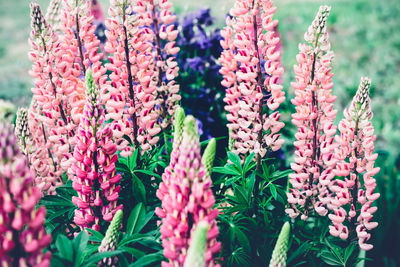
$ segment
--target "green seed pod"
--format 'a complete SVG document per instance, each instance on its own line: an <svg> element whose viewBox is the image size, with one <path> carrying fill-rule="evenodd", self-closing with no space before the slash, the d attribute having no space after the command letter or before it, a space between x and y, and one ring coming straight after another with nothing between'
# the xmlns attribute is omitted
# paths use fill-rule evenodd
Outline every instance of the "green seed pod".
<svg viewBox="0 0 400 267"><path fill-rule="evenodd" d="M286 222L282 227L282 228L275 246L269 266L272 267L285 267L286 265L287 253L289 240L290 232L290 226L289 222Z"/></svg>
<svg viewBox="0 0 400 267"><path fill-rule="evenodd" d="M206 264L205 258L207 239L207 234L209 227L208 223L205 221L200 221L196 228L192 234L191 239L191 243L185 260L184 267L205 267L205 262Z"/></svg>
<svg viewBox="0 0 400 267"><path fill-rule="evenodd" d="M214 138L210 140L203 154L202 158L202 162L205 168L206 174L211 177L211 173L216 152L216 141Z"/></svg>

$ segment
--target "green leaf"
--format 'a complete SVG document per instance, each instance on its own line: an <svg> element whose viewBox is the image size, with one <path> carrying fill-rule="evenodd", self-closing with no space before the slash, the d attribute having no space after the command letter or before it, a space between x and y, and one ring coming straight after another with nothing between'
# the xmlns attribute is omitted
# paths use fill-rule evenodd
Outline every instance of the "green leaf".
<svg viewBox="0 0 400 267"><path fill-rule="evenodd" d="M251 166L251 162L252 163L254 163L253 160L255 156L255 153L253 152L247 157L246 158L244 164L244 171L246 172L250 169L252 169L250 168L255 166ZM252 164L253 165L255 164Z"/></svg>
<svg viewBox="0 0 400 267"><path fill-rule="evenodd" d="M272 195L275 200L277 199L277 193L276 186L274 184L270 184L269 189L270 187L270 191Z"/></svg>
<svg viewBox="0 0 400 267"><path fill-rule="evenodd" d="M133 257L137 259L144 256L146 253L137 249L125 246L121 246L123 247L118 247L118 249L128 253L132 255Z"/></svg>
<svg viewBox="0 0 400 267"><path fill-rule="evenodd" d="M224 167L214 167L212 170L212 172L220 173L230 175L241 175L241 173L234 169L229 168L226 166Z"/></svg>
<svg viewBox="0 0 400 267"><path fill-rule="evenodd" d="M88 239L89 239L88 235L86 231L81 231L75 238L73 241L73 244L74 250L76 253L75 262L75 266L80 266L84 259L84 253L87 247Z"/></svg>
<svg viewBox="0 0 400 267"><path fill-rule="evenodd" d="M232 152L229 151L228 154L228 158L237 169L241 171L239 172L242 173L242 168L241 161L240 157L236 154Z"/></svg>
<svg viewBox="0 0 400 267"><path fill-rule="evenodd" d="M97 263L104 258L112 257L116 255L121 254L124 252L120 250L113 250L115 251L110 251L100 252L92 255L85 259L85 260L81 266L85 267L89 267Z"/></svg>
<svg viewBox="0 0 400 267"><path fill-rule="evenodd" d="M320 255L321 259L326 263L333 266L343 266L342 262L333 255L332 254L331 252L327 251L323 251Z"/></svg>
<svg viewBox="0 0 400 267"><path fill-rule="evenodd" d="M146 202L146 191L145 187L140 179L134 174L132 174L132 190L133 194L139 202Z"/></svg>
<svg viewBox="0 0 400 267"><path fill-rule="evenodd" d="M120 247L137 242L142 239L145 238L145 235L139 234L131 234L133 235L124 234L122 239L121 240L118 244L118 247Z"/></svg>
<svg viewBox="0 0 400 267"><path fill-rule="evenodd" d="M142 173L147 175L156 177L160 179L162 179L160 175L148 170L136 170L132 172L137 173Z"/></svg>
<svg viewBox="0 0 400 267"><path fill-rule="evenodd" d="M138 203L132 211L130 215L129 216L127 223L127 227L126 234L131 235L135 233L137 233L142 229L144 225L142 225L143 223L146 219L146 211L144 206L143 203Z"/></svg>
<svg viewBox="0 0 400 267"><path fill-rule="evenodd" d="M71 262L73 262L74 252L72 245L72 241L70 240L65 236L61 234L59 234L56 241L56 246L59 252L63 259L65 259Z"/></svg>
<svg viewBox="0 0 400 267"><path fill-rule="evenodd" d="M135 262L128 266L131 267L137 267L148 266L153 263L161 261L164 258L161 251L155 253L146 255L140 258Z"/></svg>
<svg viewBox="0 0 400 267"><path fill-rule="evenodd" d="M131 154L133 155L128 157L129 167L130 171L132 171L136 168L137 164L137 160L138 154L139 149L137 149Z"/></svg>
<svg viewBox="0 0 400 267"><path fill-rule="evenodd" d="M99 242L101 243L102 239L103 241L104 235L99 232L89 228L86 228L87 231L91 233L91 236L89 237L89 241Z"/></svg>

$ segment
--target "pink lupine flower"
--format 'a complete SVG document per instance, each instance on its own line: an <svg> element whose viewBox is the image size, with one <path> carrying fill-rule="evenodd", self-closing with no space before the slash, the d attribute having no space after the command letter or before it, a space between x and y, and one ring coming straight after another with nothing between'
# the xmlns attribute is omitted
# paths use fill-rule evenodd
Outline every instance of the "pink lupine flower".
<svg viewBox="0 0 400 267"><path fill-rule="evenodd" d="M33 185L34 174L29 168L26 157L20 153L12 127L0 122L0 245L0 262L1 266L39 266L41 267L50 266L50 260L51 256L50 252L43 253L43 249L47 247L51 241L51 235L47 234L43 225L46 211L44 207L35 208L42 195L39 189Z"/></svg>
<svg viewBox="0 0 400 267"><path fill-rule="evenodd" d="M123 154L129 155L132 150L122 138L124 134L129 136L136 148L140 145L143 150L147 150L158 141L158 133L170 124L170 119L176 108L176 103L180 100L179 87L174 81L179 69L173 55L178 52L179 48L174 47L177 31L172 24L176 19L171 13L172 4L166 0L154 2L150 0L113 0L109 12L110 17L106 22L107 29L106 34L108 40L105 49L110 55L110 63L105 66L112 72L111 77L113 88L109 90L106 97L108 117L114 120L115 124L113 129ZM166 44L162 47L161 39L165 39Z"/></svg>
<svg viewBox="0 0 400 267"><path fill-rule="evenodd" d="M340 135L336 137L339 145L335 152L338 162L333 174L344 177L344 180L334 180L331 189L334 194L332 201L333 213L328 215L334 225L330 227L330 233L334 236L339 236L343 239L347 239L349 233L353 234L357 233L358 241L361 249L366 250L372 249L372 245L366 243L370 237L367 231L377 227L378 223L371 221L377 209L371 205L381 195L378 193L374 193L376 186L376 180L372 177L379 172L379 167L374 167L374 163L377 157L373 152L376 137L373 133L374 129L370 121L372 117L372 113L370 105L369 90L371 82L369 78L362 78L357 92L353 99L350 108L344 110L344 118L339 124Z"/></svg>
<svg viewBox="0 0 400 267"><path fill-rule="evenodd" d="M278 109L280 105L285 99L285 94L280 83L280 78L283 73L283 69L280 62L280 38L276 31L278 21L273 19L276 8L271 0L237 0L230 12L233 18L227 17L226 22L227 26L221 32L223 39L220 44L224 50L219 59L222 65L220 72L224 78L222 85L226 87L225 108L228 113L227 118L229 122L230 137L234 144L233 152L244 155L253 152L257 154L259 159L265 155L268 149L275 151L281 147L283 141L280 137L279 131L285 124L279 121L280 117Z"/></svg>
<svg viewBox="0 0 400 267"><path fill-rule="evenodd" d="M62 171L58 167L51 150L51 144L47 140L47 136L43 122L39 119L42 112L35 99L33 99L28 111L28 126L30 132L29 141L29 150L27 153L31 168L35 173L34 185L44 193L49 194L55 194L55 188L63 184L61 178Z"/></svg>
<svg viewBox="0 0 400 267"><path fill-rule="evenodd" d="M331 80L333 74L330 66L333 54L330 50L326 22L331 7L321 6L315 19L304 36L307 43L299 45L300 52L296 57L298 64L294 66L296 82L291 84L295 91L295 98L291 101L296 107L296 112L292 116L292 123L298 127L298 131L295 135L296 139L294 143L296 148L295 157L295 162L290 165L294 172L289 176L292 187L288 195L288 200L290 207L286 210L290 217L294 218L301 214L301 219L305 220L308 216L309 211L313 207L318 214L323 215L327 214L331 194L328 188L334 175L333 170L337 161L334 156L334 136L337 128L333 124L337 111L333 109L333 104L336 98L332 93L333 84Z"/></svg>
<svg viewBox="0 0 400 267"><path fill-rule="evenodd" d="M82 228L86 228L90 227L95 230L100 230L100 219L110 222L117 210L122 209L122 205L117 205L120 189L119 182L121 178L120 174L116 174L115 164L118 159L116 152L117 148L112 139L112 131L108 125L104 126L105 112L100 101L100 93L95 81L89 69L86 76L87 89L86 94L86 103L84 111L84 115L81 119L76 138L76 144L73 156L76 162L72 166L72 171L74 172L73 187L78 193L78 197L73 197L72 201L78 208L75 212L74 222Z"/></svg>
<svg viewBox="0 0 400 267"><path fill-rule="evenodd" d="M194 117L188 116L185 120L182 138L175 134L174 147L170 164L166 169L163 175L163 181L156 195L162 200L162 208L157 208L156 213L162 220L162 224L160 229L162 242L164 249L164 255L168 260L168 262L163 262L161 266L183 266L186 258L192 234L200 222L204 221L208 223L210 227L207 236L207 241L205 257L206 262L206 266L220 266L214 263L213 256L220 251L221 245L216 239L218 232L218 227L216 223L216 218L218 214L218 210L214 208L215 200L211 188L212 183L211 179L205 170L201 159L199 138ZM188 221L191 220L192 224Z"/></svg>
<svg viewBox="0 0 400 267"><path fill-rule="evenodd" d="M49 147L54 157L55 165L58 169L54 173L67 170L69 166L68 162L71 158L72 148L70 142L72 141L73 129L70 129L69 106L67 97L70 92L67 87L64 87L60 72L58 68L61 55L63 52L58 38L51 27L43 16L40 7L36 2L32 2L31 6L32 30L30 40L32 49L29 55L32 62L34 63L30 72L35 82L35 87L32 89L33 97L37 103L41 108L37 118L42 122Z"/></svg>

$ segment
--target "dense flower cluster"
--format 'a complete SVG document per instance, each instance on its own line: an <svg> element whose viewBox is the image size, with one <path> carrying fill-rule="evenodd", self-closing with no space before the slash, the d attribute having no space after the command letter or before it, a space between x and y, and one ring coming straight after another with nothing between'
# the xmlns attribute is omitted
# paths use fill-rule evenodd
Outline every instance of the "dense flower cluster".
<svg viewBox="0 0 400 267"><path fill-rule="evenodd" d="M78 197L73 196L72 201L78 208L75 212L74 222L82 228L90 227L95 230L100 231L100 219L101 217L106 221L110 222L117 210L122 209L122 205L117 206L117 202L121 188L118 184L121 179L120 174L116 174L115 164L118 159L118 155L114 153L118 150L112 140L112 130L108 125L104 126L105 112L100 101L100 93L95 81L89 69L86 78L87 85L86 102L84 110L84 116L81 120L77 133L75 150L73 155L76 161L72 166L72 170L75 175L73 181L73 187L78 193Z"/></svg>
<svg viewBox="0 0 400 267"><path fill-rule="evenodd" d="M280 116L277 110L279 106L285 99L285 95L280 84L280 78L283 72L280 62L280 53L277 48L280 41L279 37L276 33L276 27L279 21L272 19L276 9L273 5L273 1L267 0L254 1L250 0L237 0L230 12L232 18L228 17L226 21L227 25L220 33L224 39L220 42L224 50L221 55L220 60L222 67L220 71L224 78L222 85L227 86L225 100L226 104L225 109L229 112L227 118L229 122L230 138L235 141L233 152L244 155L253 152L261 157L265 155L268 149L275 151L281 147L283 140L279 138L279 131L285 124L279 121ZM266 102L268 111L263 110Z"/></svg>
<svg viewBox="0 0 400 267"><path fill-rule="evenodd" d="M147 150L158 141L158 133L170 124L170 118L173 114L177 103L180 99L179 93L179 86L175 84L174 79L177 75L179 69L173 55L179 51L174 41L178 33L172 24L176 19L169 10L173 6L169 1L137 0L116 0L111 2L109 12L110 18L106 21L107 31L106 30L107 41L105 49L110 55L110 63L106 64L107 69L113 72L110 76L113 87L109 89L105 97L108 102L107 109L108 115L107 119L112 119L114 135L118 141L118 149L122 151L122 155L129 155L132 149L127 141L123 139L123 135L129 136L137 149L140 145L143 150ZM165 39L165 46L162 45Z"/></svg>
<svg viewBox="0 0 400 267"><path fill-rule="evenodd" d="M307 218L310 209L314 208L319 215L327 215L330 198L330 192L328 188L334 175L333 171L336 161L334 155L334 137L337 127L333 125L337 112L332 106L337 97L332 95L332 76L330 64L333 56L328 40L326 22L331 7L321 6L315 19L304 36L307 43L299 45L300 53L296 56L298 64L294 66L296 81L291 84L295 91L295 98L291 101L296 107L296 112L292 116L292 123L299 128L295 135L296 139L294 143L296 148L295 157L295 163L290 164L294 172L289 175L292 187L287 195L290 208L286 210L290 217L294 218L301 214L303 221Z"/></svg>
<svg viewBox="0 0 400 267"><path fill-rule="evenodd" d="M29 55L32 62L34 63L30 72L35 81L35 86L32 90L34 100L41 109L37 111L37 118L43 125L49 147L51 149L57 170L54 173L55 175L68 169L72 150L70 144L71 139L70 134L71 133L68 129L68 112L67 100L68 88L63 85L59 70L59 61L62 53L59 39L44 17L38 4L34 2L31 5L32 30L30 40L32 49Z"/></svg>
<svg viewBox="0 0 400 267"><path fill-rule="evenodd" d="M30 137L28 121L28 110L25 108L19 108L17 111L16 117L15 130L15 134L18 138L18 144L21 151L26 155L28 155L29 145L29 137Z"/></svg>
<svg viewBox="0 0 400 267"><path fill-rule="evenodd" d="M164 249L164 255L169 261L163 263L163 266L183 266L187 255L192 232L201 221L206 221L209 225L210 229L207 235L207 242L205 258L206 262L206 266L215 266L213 255L220 250L220 243L215 240L218 233L218 227L216 224L216 218L218 214L218 210L213 208L215 201L211 188L211 180L207 173L201 160L199 137L194 117L188 116L185 120L184 125L184 129L181 142L178 134L178 141L173 141L180 144L174 145L174 150L171 155L171 162L163 174L163 182L160 186L157 196L162 200L162 208L156 208L156 214L162 219L161 232L162 241Z"/></svg>
<svg viewBox="0 0 400 267"><path fill-rule="evenodd" d="M372 249L373 245L365 243L370 239L370 234L366 232L378 226L378 222L372 222L373 214L378 209L371 204L380 197L380 193L374 193L376 186L376 180L372 177L379 172L380 168L373 166L378 155L373 153L374 147L374 142L376 138L373 127L370 121L372 117L372 113L370 105L369 90L371 82L369 78L362 78L357 92L353 99L350 108L344 110L344 118L339 125L340 136L336 137L339 145L335 153L338 162L334 171L335 175L344 177L344 180L335 180L330 188L335 194L332 201L333 211L329 216L333 224L330 228L330 233L343 239L347 239L351 231L356 231L359 241L360 248L364 250ZM346 220L350 224L350 232L346 225Z"/></svg>
<svg viewBox="0 0 400 267"><path fill-rule="evenodd" d="M50 266L50 252L43 253L43 249L47 247L51 240L51 236L47 234L43 225L46 211L44 207L35 208L42 195L39 189L33 185L34 173L29 169L26 157L20 153L14 133L13 129L8 125L0 122L0 245L0 262L1 266L39 266L41 267Z"/></svg>

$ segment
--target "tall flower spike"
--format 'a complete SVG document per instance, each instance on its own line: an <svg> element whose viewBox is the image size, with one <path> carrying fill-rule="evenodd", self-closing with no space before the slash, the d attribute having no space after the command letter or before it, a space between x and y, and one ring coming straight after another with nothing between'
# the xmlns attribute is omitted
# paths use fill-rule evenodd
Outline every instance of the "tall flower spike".
<svg viewBox="0 0 400 267"><path fill-rule="evenodd" d="M123 217L123 211L119 209L116 213L109 226L98 250L99 252L112 251L116 250L117 248L119 234ZM105 258L99 262L98 266L118 266L118 257L114 256L115 257Z"/></svg>
<svg viewBox="0 0 400 267"><path fill-rule="evenodd" d="M285 267L286 265L288 246L290 235L290 226L289 222L285 222L278 237L278 239L274 248L271 260L269 266L272 267Z"/></svg>
<svg viewBox="0 0 400 267"><path fill-rule="evenodd" d="M48 22L52 26L53 30L57 32L61 31L61 14L62 4L62 0L51 0L51 1L47 9L46 16L47 17L45 17Z"/></svg>
<svg viewBox="0 0 400 267"><path fill-rule="evenodd" d="M107 42L105 46L105 50L109 55L110 62L105 65L107 69L111 72L110 77L112 86L104 96L106 103L107 115L106 120L112 120L112 127L117 144L122 156L130 155L134 149L141 147L143 150L147 150L159 140L158 134L161 130L157 123L157 114L155 110L157 93L155 87L150 87L151 78L153 74L148 71L148 65L151 59L143 55L139 56L144 51L149 49L150 44L146 42L146 35L141 33L144 29L139 29L139 15L134 9L134 0L115 0L110 3L109 14L110 18L106 20L106 29ZM135 147L131 147L128 141L123 138L124 135L128 136Z"/></svg>
<svg viewBox="0 0 400 267"><path fill-rule="evenodd" d="M233 18L227 17L226 22L227 26L220 32L223 38L221 45L224 50L219 59L222 65L220 72L224 78L222 85L226 87L226 95L224 99L227 115L230 140L234 140L234 147L232 151L243 156L253 152L257 154L258 161L265 155L268 150L277 151L284 141L280 137L279 131L285 124L279 121L280 117L278 109L280 105L285 99L285 94L280 83L280 78L284 72L280 62L279 42L280 38L276 31L278 21L272 19L276 9L271 0L237 0L230 12Z"/></svg>
<svg viewBox="0 0 400 267"><path fill-rule="evenodd" d="M11 126L0 122L0 244L0 262L1 266L39 266L41 267L50 266L50 260L51 256L50 252L43 253L43 249L47 247L51 241L51 235L47 234L44 227L44 221L46 212L44 207L35 208L42 195L39 189L32 185L34 174L30 170L28 166L26 157L20 153L16 141L17 141Z"/></svg>
<svg viewBox="0 0 400 267"><path fill-rule="evenodd" d="M72 198L72 202L79 208L75 212L74 222L82 228L86 228L90 227L95 230L100 231L100 219L101 217L106 221L110 222L117 211L122 208L122 205L116 206L121 188L118 184L121 179L120 174L116 174L115 164L118 160L117 150L116 146L112 141L112 131L108 125L104 125L104 120L105 116L103 107L99 99L99 90L93 77L90 68L86 76L87 89L84 115L81 120L76 138L76 144L74 152L74 157L76 161L72 166L72 171L75 173L72 186L77 192L79 196Z"/></svg>
<svg viewBox="0 0 400 267"><path fill-rule="evenodd" d="M296 57L298 64L294 66L296 82L291 84L295 91L295 98L290 101L296 106L296 113L292 114L292 123L299 129L295 135L296 139L294 146L296 147L295 162L290 165L294 172L289 175L291 188L288 194L288 202L290 206L286 211L292 219L301 214L301 219L305 220L313 207L318 214L324 216L328 212L331 194L328 188L334 175L333 171L336 161L334 156L336 127L333 125L337 112L332 106L337 97L332 95L332 75L330 65L333 57L328 40L326 21L331 8L327 6L321 6L315 19L305 34L306 43L299 45L300 52Z"/></svg>
<svg viewBox="0 0 400 267"><path fill-rule="evenodd" d="M63 86L60 72L58 68L58 64L63 52L61 49L59 39L43 15L39 5L35 2L31 2L31 23L32 29L30 38L31 50L29 55L33 65L30 74L34 79L35 86L31 90L34 98L40 108L37 118L43 124L47 145L54 157L55 165L57 169L53 174L57 177L61 176L63 171L68 170L69 162L71 158L72 148L70 143L73 135L70 128L69 121L70 117L69 112L70 108L67 99L69 92L67 87Z"/></svg>
<svg viewBox="0 0 400 267"><path fill-rule="evenodd" d="M25 108L20 108L17 110L17 114L15 126L15 134L18 138L18 144L20 149L22 153L28 156L29 152L29 139L30 135L28 121L28 110Z"/></svg>
<svg viewBox="0 0 400 267"><path fill-rule="evenodd" d="M218 214L218 210L213 208L215 200L211 190L211 179L207 174L201 161L199 137L195 120L193 116L187 116L184 122L184 128L182 140L179 146L175 146L171 154L176 156L176 160L171 159L170 165L165 171L163 175L163 182L157 194L162 201L162 208L156 209L156 214L162 219L161 232L161 237L164 250L164 255L168 260L168 262L163 262L162 266L183 266L186 258L190 242L190 235L201 221L206 221L209 225L209 231L207 235L207 241L205 257L206 266L215 266L213 255L219 251L221 246L216 240L218 233L218 227L216 224L216 218ZM173 172L169 167L174 163ZM193 224L188 224L190 220Z"/></svg>
<svg viewBox="0 0 400 267"><path fill-rule="evenodd" d="M206 250L207 238L208 228L209 226L207 222L203 221L201 221L197 226L195 230L192 233L191 242L184 265L184 267L202 267L206 266L205 256Z"/></svg>
<svg viewBox="0 0 400 267"><path fill-rule="evenodd" d="M370 234L366 232L378 226L378 222L372 222L373 214L377 211L377 207L372 207L373 202L380 197L380 193L374 193L376 186L376 180L372 177L380 171L379 167L373 167L378 154L373 154L375 137L373 127L371 123L372 113L370 105L369 90L371 83L370 78L362 78L357 92L353 99L350 108L344 110L344 118L339 124L340 135L336 137L339 145L335 152L338 162L334 171L335 175L343 177L343 179L333 180L331 188L334 194L331 202L333 207L333 213L328 215L334 225L330 227L330 233L342 239L347 239L349 235L357 235L360 248L364 250L370 250L374 246L366 243L370 238Z"/></svg>
<svg viewBox="0 0 400 267"><path fill-rule="evenodd" d="M202 162L205 168L206 174L206 175L211 177L211 174L214 161L216 152L216 141L214 138L210 140L203 154L202 158Z"/></svg>

